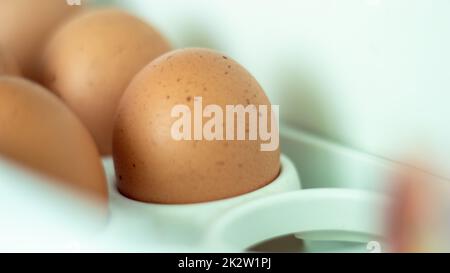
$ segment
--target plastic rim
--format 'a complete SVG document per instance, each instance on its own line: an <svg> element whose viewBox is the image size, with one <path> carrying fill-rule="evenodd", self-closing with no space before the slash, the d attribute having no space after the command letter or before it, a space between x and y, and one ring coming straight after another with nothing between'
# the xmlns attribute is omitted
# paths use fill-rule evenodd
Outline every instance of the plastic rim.
<svg viewBox="0 0 450 273"><path fill-rule="evenodd" d="M253 201L232 210L215 222L212 226L204 241L207 248L234 251L243 251L256 244L277 237L290 234L295 234L302 239L311 240L340 240L352 242L365 242L383 237L383 227L382 214L385 208L386 200L384 196L366 191L346 189L313 189L281 194Z"/></svg>

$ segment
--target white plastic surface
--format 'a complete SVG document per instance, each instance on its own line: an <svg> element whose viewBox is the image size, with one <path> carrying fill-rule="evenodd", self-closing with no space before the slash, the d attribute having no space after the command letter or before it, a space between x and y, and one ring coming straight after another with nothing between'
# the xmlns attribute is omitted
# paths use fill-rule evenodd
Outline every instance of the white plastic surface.
<svg viewBox="0 0 450 273"><path fill-rule="evenodd" d="M342 189L311 189L282 194L250 202L232 210L216 222L211 229L206 239L205 243L214 247L218 250L242 251L256 244L269 239L295 233L299 238L310 241L333 241L366 243L383 237L382 213L386 202L383 197L366 191Z"/></svg>
<svg viewBox="0 0 450 273"><path fill-rule="evenodd" d="M282 126L280 139L283 152L291 158L302 177L303 188L344 188L369 190L377 192L384 192L391 187L390 185L395 176L395 172L400 164L389 160L364 153L330 141L307 132L299 130L286 126Z"/></svg>

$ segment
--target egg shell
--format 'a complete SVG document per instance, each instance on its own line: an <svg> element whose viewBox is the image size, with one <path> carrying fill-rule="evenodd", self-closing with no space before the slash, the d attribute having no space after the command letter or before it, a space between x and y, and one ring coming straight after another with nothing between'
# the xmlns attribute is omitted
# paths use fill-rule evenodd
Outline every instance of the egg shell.
<svg viewBox="0 0 450 273"><path fill-rule="evenodd" d="M180 104L188 105L192 110L195 97L200 96L203 100L203 105L216 104L225 109L225 105L270 105L269 99L253 76L240 65L228 57L212 50L191 48L173 51L158 58L142 70L134 79L126 91L119 106L115 125L113 145L113 154L119 189L123 195L136 200L153 203L176 204L204 202L232 197L251 192L268 184L278 176L280 169L280 151L262 152L260 147L261 141L231 141L209 141L205 140L195 141L175 141L171 134L171 127L177 119L171 116L171 111L174 106Z"/></svg>
<svg viewBox="0 0 450 273"><path fill-rule="evenodd" d="M20 164L30 169L52 178L86 194L103 201L107 201L107 188L106 179L99 153L93 140L88 131L79 120L59 99L46 89L30 81L18 77L0 76L0 156Z"/></svg>
<svg viewBox="0 0 450 273"><path fill-rule="evenodd" d="M18 65L14 57L1 48L0 49L0 75L20 75L20 73Z"/></svg>
<svg viewBox="0 0 450 273"><path fill-rule="evenodd" d="M46 47L42 63L43 67L42 83L61 97L66 103L81 119L91 132L102 154L110 155L112 151L112 135L114 115L121 96L131 80L143 67L155 58L170 50L169 43L152 27L143 21L123 11L111 8L86 12L61 27L55 34Z"/></svg>
<svg viewBox="0 0 450 273"><path fill-rule="evenodd" d="M0 45L13 54L16 59L23 74L27 77L34 79L38 77L37 73L39 70L38 64L43 45L54 30L58 27L60 23L67 19L81 10L81 6L69 6L66 1L60 0L0 0Z"/></svg>

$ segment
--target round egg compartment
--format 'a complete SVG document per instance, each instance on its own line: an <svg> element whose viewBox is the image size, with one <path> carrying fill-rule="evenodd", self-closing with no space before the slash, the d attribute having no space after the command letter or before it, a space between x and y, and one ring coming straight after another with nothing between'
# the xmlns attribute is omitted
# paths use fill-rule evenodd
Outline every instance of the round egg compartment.
<svg viewBox="0 0 450 273"><path fill-rule="evenodd" d="M116 176L114 170L112 159L109 158L104 160L104 164L108 179L110 196L110 221L105 231L101 236L106 238L115 234L122 234L127 237L130 233L130 229L146 237L140 238L140 244L145 244L146 239L150 244L157 236L159 242L166 244L183 245L193 247L202 247L202 241L204 236L208 231L213 222L226 212L232 208L237 207L250 201L287 192L297 191L301 189L301 184L299 176L292 162L287 157L281 156L281 171L279 175L273 182L257 190L236 197L220 200L208 202L191 204L175 205L145 203L133 200L126 197L119 192L116 185Z"/></svg>

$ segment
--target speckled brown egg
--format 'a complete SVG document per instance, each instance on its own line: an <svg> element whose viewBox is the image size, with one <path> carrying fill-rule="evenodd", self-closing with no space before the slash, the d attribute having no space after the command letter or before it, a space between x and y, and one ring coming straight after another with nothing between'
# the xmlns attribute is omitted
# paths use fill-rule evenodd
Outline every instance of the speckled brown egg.
<svg viewBox="0 0 450 273"><path fill-rule="evenodd" d="M261 151L261 140L218 140L177 140L172 133L172 129L178 118L171 115L175 105L185 105L194 111L194 103L200 96L204 106L215 104L224 109L228 105L258 106L263 105L270 106L270 102L261 87L252 75L236 62L228 57L212 50L195 48L178 50L163 55L144 68L134 79L124 94L118 109L114 133L113 154L119 191L129 198L145 202L171 204L196 203L222 199L241 195L263 187L271 182L278 176L280 169L280 149L266 152ZM195 139L193 130L190 139ZM203 122L207 122L208 118L202 118ZM192 115L190 120L194 123Z"/></svg>
<svg viewBox="0 0 450 273"><path fill-rule="evenodd" d="M59 99L46 89L27 80L16 77L0 76L0 156L20 164L41 174L48 176L88 195L95 197L104 202L107 200L107 184L101 160L94 141L87 130L79 120Z"/></svg>
<svg viewBox="0 0 450 273"><path fill-rule="evenodd" d="M1 48L0 49L0 75L18 75L20 74L18 65L14 57Z"/></svg>
<svg viewBox="0 0 450 273"><path fill-rule="evenodd" d="M36 79L39 70L38 63L43 45L47 39L58 26L62 22L80 10L80 6L70 6L63 0L0 0L0 46L4 47L13 54L17 61L21 70L26 77Z"/></svg>
<svg viewBox="0 0 450 273"><path fill-rule="evenodd" d="M169 44L154 28L137 18L123 11L116 9L101 9L87 12L72 20L58 30L46 47L43 59L43 73L41 80L45 86L57 93L81 119L91 132L102 154L110 156L112 148L112 135L114 115L121 96L134 75L153 59L169 50Z"/></svg>

